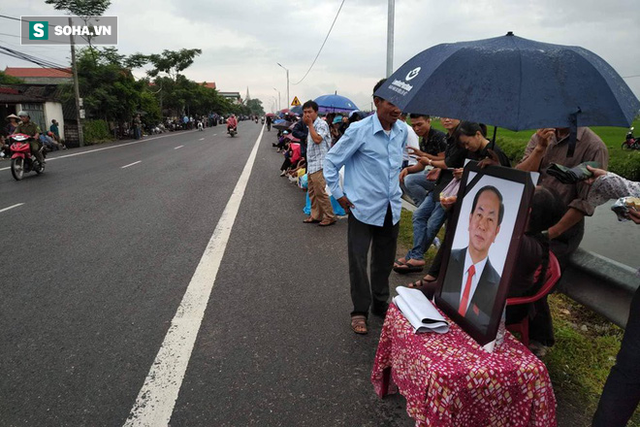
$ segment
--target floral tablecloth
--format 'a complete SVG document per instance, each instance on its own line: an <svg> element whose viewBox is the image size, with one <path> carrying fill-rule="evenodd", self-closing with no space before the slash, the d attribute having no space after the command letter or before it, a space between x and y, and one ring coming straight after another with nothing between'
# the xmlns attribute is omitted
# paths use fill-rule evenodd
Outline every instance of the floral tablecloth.
<svg viewBox="0 0 640 427"><path fill-rule="evenodd" d="M545 365L507 331L504 343L492 353L487 353L468 335L452 322L450 331L446 334L427 333L415 335L410 324L395 305L391 304L387 313L375 359L371 379L377 393L381 398L388 392L399 391L406 398L408 414L416 421L416 426L510 426L556 426L555 408L556 403L551 382ZM384 380L390 369L391 375L388 391Z"/></svg>

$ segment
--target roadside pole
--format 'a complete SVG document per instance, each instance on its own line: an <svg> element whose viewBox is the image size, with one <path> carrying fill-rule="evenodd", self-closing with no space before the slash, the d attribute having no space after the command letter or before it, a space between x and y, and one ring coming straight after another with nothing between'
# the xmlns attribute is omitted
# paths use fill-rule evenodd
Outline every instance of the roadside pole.
<svg viewBox="0 0 640 427"><path fill-rule="evenodd" d="M394 26L395 4L395 0L388 0L388 21L387 44L387 54L386 73L386 77L389 77L393 72L394 41Z"/></svg>
<svg viewBox="0 0 640 427"><path fill-rule="evenodd" d="M84 146L84 138L82 125L81 121L80 106L80 102L79 85L77 68L75 50L75 40L72 32L70 35L71 47L71 54L72 66L74 81L75 102L76 108L76 115L78 131L79 146ZM72 26L72 19L70 16L69 21L69 25Z"/></svg>

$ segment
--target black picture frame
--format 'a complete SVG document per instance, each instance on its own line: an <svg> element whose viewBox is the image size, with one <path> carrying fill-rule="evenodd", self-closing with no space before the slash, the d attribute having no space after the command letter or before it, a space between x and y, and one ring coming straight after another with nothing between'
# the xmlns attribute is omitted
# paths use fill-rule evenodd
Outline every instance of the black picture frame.
<svg viewBox="0 0 640 427"><path fill-rule="evenodd" d="M447 232L445 237L442 261L435 294L435 302L438 307L482 346L489 351L494 347L486 346L495 340L502 316L508 292L509 285L518 255L520 242L525 230L529 208L535 188L532 176L527 172L499 166L492 166L485 168L479 168L477 162L471 160L465 167L461 180L456 202L453 207L452 215L447 226ZM466 203L473 205L472 197L464 197L475 188L484 175L514 183L523 184L521 197L514 223L508 248L493 305L487 327L480 327L467 318L461 315L443 295L443 288L447 278L448 267L451 261L452 247L459 221L468 221L467 218L460 219L461 212ZM450 273L450 281L459 278ZM505 209L514 209L514 207L505 205ZM476 173L470 181L470 173Z"/></svg>

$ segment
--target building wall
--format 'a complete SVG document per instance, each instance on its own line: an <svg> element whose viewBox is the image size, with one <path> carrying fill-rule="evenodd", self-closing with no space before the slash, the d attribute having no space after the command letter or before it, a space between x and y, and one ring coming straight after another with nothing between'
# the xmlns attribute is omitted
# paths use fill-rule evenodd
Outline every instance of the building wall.
<svg viewBox="0 0 640 427"><path fill-rule="evenodd" d="M57 102L46 102L44 106L45 113L45 117L47 122L47 131L51 123L52 119L56 119L59 124L59 133L62 138L64 138L64 125L63 108L61 103Z"/></svg>

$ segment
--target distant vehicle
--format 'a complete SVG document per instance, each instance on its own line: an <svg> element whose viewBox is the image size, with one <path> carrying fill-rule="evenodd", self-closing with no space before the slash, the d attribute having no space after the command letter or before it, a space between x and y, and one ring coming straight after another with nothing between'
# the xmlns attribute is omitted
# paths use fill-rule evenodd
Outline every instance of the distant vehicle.
<svg viewBox="0 0 640 427"><path fill-rule="evenodd" d="M640 149L640 138L635 138L633 134L634 127L631 127L625 138L625 140L622 144L621 148L624 149Z"/></svg>

